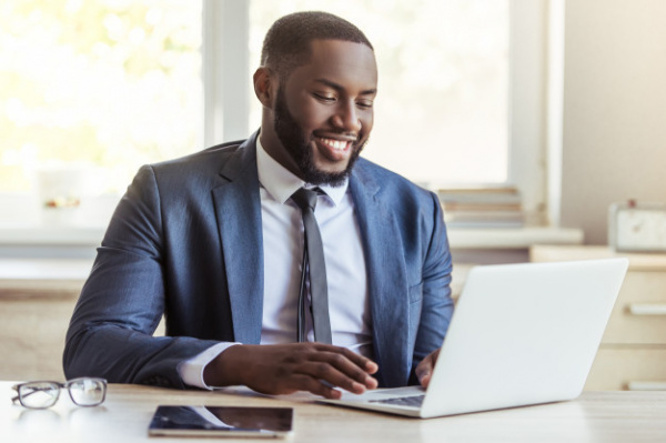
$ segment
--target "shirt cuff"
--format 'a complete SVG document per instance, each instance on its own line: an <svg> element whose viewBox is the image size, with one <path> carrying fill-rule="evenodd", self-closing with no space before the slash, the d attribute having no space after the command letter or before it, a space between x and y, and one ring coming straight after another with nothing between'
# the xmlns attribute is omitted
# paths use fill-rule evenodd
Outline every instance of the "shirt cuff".
<svg viewBox="0 0 666 443"><path fill-rule="evenodd" d="M199 354L181 363L177 368L180 377L184 384L194 387L210 390L216 389L204 383L203 373L206 365L227 349L232 346L239 344L234 342L219 343L210 347Z"/></svg>

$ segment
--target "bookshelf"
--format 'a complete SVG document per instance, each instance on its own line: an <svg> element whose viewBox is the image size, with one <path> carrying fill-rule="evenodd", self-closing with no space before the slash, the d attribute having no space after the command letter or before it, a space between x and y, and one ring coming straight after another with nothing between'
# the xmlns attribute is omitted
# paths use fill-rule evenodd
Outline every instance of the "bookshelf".
<svg viewBox="0 0 666 443"><path fill-rule="evenodd" d="M525 215L523 209L521 194L517 188L510 186L500 187L451 187L439 189L437 193L443 208L445 221L450 228L521 228L525 226Z"/></svg>

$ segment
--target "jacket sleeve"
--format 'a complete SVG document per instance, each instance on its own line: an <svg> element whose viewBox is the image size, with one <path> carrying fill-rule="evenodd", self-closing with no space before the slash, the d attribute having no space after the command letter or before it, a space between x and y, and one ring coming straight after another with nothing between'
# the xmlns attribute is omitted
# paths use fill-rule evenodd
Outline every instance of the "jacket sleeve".
<svg viewBox="0 0 666 443"><path fill-rule="evenodd" d="M433 201L432 222L425 225L432 226L432 233L428 236L429 244L427 248L422 270L423 284L423 301L419 326L416 338L410 383L419 383L414 374L415 367L431 352L441 347L453 313L454 305L451 295L451 283L452 259L448 242L441 206L436 195L431 192L431 197Z"/></svg>
<svg viewBox="0 0 666 443"><path fill-rule="evenodd" d="M71 320L67 334L63 360L64 371L67 378L83 376L99 376L115 383L134 383L185 388L177 372L177 365L219 342L188 337L152 337L164 311L165 303L164 241L159 192L152 166L145 166L140 170L116 209L97 255L90 275L84 286Z"/></svg>

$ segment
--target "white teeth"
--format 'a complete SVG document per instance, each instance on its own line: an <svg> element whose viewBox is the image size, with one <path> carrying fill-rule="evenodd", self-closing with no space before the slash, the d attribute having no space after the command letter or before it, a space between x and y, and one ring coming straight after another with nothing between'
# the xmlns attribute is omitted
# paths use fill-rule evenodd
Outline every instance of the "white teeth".
<svg viewBox="0 0 666 443"><path fill-rule="evenodd" d="M337 140L321 138L321 141L325 144L337 150L344 150L347 146L347 142L343 141L337 141Z"/></svg>

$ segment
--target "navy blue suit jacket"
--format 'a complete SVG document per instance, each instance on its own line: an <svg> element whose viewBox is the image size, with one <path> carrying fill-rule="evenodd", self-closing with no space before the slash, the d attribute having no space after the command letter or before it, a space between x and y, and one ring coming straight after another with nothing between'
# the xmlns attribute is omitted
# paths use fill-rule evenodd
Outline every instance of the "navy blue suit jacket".
<svg viewBox="0 0 666 443"><path fill-rule="evenodd" d="M222 340L256 344L260 341L264 289L261 214L254 135L246 141L223 144L178 160L142 167L116 209L70 322L63 359L66 378L87 375L105 377L111 382L150 384L185 388L177 372L178 364ZM437 196L366 160L360 158L354 167L349 184L360 229L366 261L375 358L380 368L378 378L382 386L400 386L415 382L413 369L427 354L441 346L453 309L449 288L452 265L441 209ZM166 337L152 336L164 312L166 321Z"/></svg>

